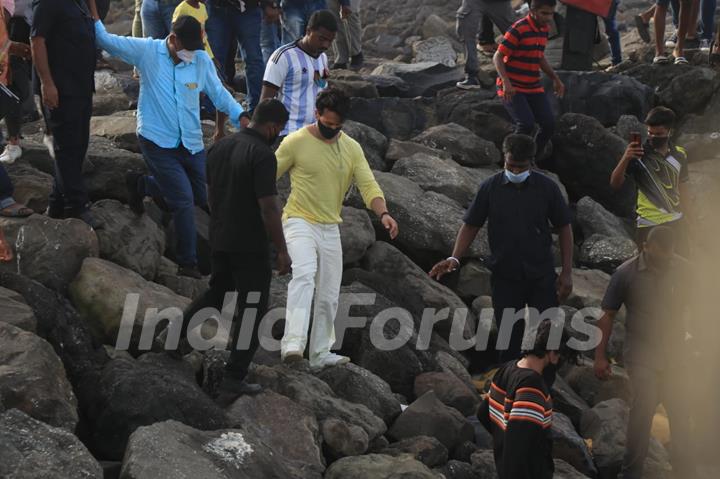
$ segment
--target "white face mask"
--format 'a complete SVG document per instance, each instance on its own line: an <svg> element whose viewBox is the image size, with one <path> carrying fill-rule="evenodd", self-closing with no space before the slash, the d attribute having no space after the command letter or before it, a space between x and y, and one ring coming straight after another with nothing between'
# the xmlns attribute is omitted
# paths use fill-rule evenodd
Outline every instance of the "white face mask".
<svg viewBox="0 0 720 479"><path fill-rule="evenodd" d="M194 60L195 56L195 52L184 49L183 50L177 51L177 55L180 60L186 63L190 63Z"/></svg>
<svg viewBox="0 0 720 479"><path fill-rule="evenodd" d="M527 170L521 173L517 174L505 169L505 177L511 182L517 184L524 183L530 175L530 170Z"/></svg>

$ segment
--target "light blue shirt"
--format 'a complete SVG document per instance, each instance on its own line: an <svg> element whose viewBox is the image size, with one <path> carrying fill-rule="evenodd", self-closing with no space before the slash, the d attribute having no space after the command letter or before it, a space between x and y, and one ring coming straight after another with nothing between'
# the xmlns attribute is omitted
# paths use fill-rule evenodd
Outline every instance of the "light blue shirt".
<svg viewBox="0 0 720 479"><path fill-rule="evenodd" d="M96 21L95 25L97 45L110 54L136 67L140 73L140 90L137 114L137 133L163 148L175 148L182 145L194 155L204 149L200 117L200 92L206 93L217 109L227 114L233 125L239 127L239 117L244 110L222 84L212 61L205 51L196 50L194 60L190 63L179 62L176 66L169 52L165 39L135 38L108 34L102 22Z"/></svg>

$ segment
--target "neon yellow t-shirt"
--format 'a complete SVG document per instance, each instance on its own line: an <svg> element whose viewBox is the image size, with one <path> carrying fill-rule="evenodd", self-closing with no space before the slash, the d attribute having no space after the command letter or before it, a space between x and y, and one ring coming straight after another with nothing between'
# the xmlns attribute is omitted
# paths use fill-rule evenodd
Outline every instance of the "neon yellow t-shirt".
<svg viewBox="0 0 720 479"><path fill-rule="evenodd" d="M203 2L199 2L198 9L192 6L186 1L182 1L175 9L172 20L174 23L180 16L190 16L196 19L201 24L203 32L203 40L206 51L211 58L215 58L208 42L205 30L205 24L208 18L208 15L206 7Z"/></svg>

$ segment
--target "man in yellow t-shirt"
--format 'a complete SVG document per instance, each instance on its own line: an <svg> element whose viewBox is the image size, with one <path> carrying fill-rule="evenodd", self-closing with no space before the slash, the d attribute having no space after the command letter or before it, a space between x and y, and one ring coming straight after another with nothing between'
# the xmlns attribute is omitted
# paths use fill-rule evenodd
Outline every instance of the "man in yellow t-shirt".
<svg viewBox="0 0 720 479"><path fill-rule="evenodd" d="M350 107L350 99L337 90L329 89L319 94L316 103L316 122L292 133L284 139L276 153L278 163L277 178L289 171L291 184L291 192L284 210L283 227L292 264L292 279L289 285L285 331L281 344L281 354L284 362L301 360L307 343L311 306L315 295L315 303L309 357L311 368L315 369L348 363L349 358L329 352L335 341L334 319L337 311L343 266L343 258L339 227L343 200L352 182L357 186L367 207L377 215L392 240L398 235L398 225L388 212L385 200L359 144L340 130Z"/></svg>
<svg viewBox="0 0 720 479"><path fill-rule="evenodd" d="M214 59L214 55L208 42L205 30L205 24L208 18L208 15L206 7L200 0L184 0L175 9L172 20L173 24L180 16L190 16L196 19L201 24L203 32L203 41L205 49L211 59Z"/></svg>

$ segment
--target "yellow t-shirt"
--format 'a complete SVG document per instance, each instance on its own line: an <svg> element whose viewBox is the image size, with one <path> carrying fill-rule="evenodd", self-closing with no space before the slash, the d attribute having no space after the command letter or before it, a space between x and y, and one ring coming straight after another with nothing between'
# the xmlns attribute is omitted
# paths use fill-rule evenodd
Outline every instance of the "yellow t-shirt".
<svg viewBox="0 0 720 479"><path fill-rule="evenodd" d="M172 20L174 23L180 16L190 16L196 19L201 24L203 31L203 40L206 51L211 58L215 58L208 42L205 30L205 24L208 18L208 15L206 7L203 2L199 2L199 7L197 8L192 7L187 1L182 1L175 9Z"/></svg>
<svg viewBox="0 0 720 479"><path fill-rule="evenodd" d="M353 180L362 196L366 206L370 208L371 202L376 198L385 198L372 172L359 143L342 132L337 141L331 145L317 138L305 127L287 136L282 142L276 153L278 163L277 179L289 170L291 185L291 192L284 210L283 221L293 217L302 218L309 222L319 224L338 224L342 222L341 215L342 205L346 194Z"/></svg>

